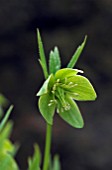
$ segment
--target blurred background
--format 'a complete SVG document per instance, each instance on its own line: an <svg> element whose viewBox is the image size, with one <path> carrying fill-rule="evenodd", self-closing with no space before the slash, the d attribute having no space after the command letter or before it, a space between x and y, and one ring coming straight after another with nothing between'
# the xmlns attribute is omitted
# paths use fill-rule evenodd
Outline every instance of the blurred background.
<svg viewBox="0 0 112 170"><path fill-rule="evenodd" d="M33 153L33 147L34 143L38 143L43 154L44 149L45 131L45 123L38 110L37 105L38 98L35 95L42 84L44 79L38 60L39 56L38 51L36 32L36 28L40 28L41 35L43 40L47 58L48 60L49 52L55 45L59 47L62 60L62 66L65 67L77 47L83 40L85 35L88 34L88 40L83 53L77 63L76 68L84 70L84 74L89 78L95 87L99 98L94 102L78 102L79 106L85 121L85 127L82 129L74 129L68 125L56 115L54 121L51 154L59 153L62 166L62 170L112 170L112 115L111 111L112 93L112 68L112 1L110 0L30 0L1 0L0 3L0 93L3 93L15 107L11 117L14 122L14 129L11 137L12 141L20 143L21 146L16 156L16 159L19 164L21 170L27 170L27 157Z"/></svg>

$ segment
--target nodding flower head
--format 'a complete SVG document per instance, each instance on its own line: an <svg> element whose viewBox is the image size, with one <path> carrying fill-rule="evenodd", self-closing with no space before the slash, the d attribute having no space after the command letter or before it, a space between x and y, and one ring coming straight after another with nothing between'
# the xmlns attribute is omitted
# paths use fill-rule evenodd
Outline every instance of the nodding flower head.
<svg viewBox="0 0 112 170"><path fill-rule="evenodd" d="M78 128L82 128L84 124L83 119L80 112L75 100L78 101L95 100L96 96L96 94L93 87L87 78L78 74L79 73L83 73L83 71L77 69L73 69L85 46L87 38L87 36L85 36L84 40L74 53L67 65L66 68L61 69L61 61L60 54L58 48L59 47L54 47L54 49L50 51L48 64L47 64L45 55L42 41L39 30L38 29L37 33L39 49L39 53L40 57L39 61L41 65L44 75L45 79L46 79L41 88L37 94L37 96L41 96L39 98L39 110L44 118L48 124L52 125L53 123L53 119L55 111L59 114L59 116L69 124L74 127Z"/></svg>
<svg viewBox="0 0 112 170"><path fill-rule="evenodd" d="M83 127L84 122L83 121L82 117L78 108L77 105L74 100L80 101L95 100L96 96L96 94L93 88L93 87L87 78L83 77L85 76L78 75L78 73L83 73L83 71L76 69L66 68L58 70L55 74L51 74L45 82L37 94L37 96L40 96L39 101L39 108L41 113L47 122L48 123L52 125L53 123L53 117L56 109L57 112L60 116L62 118L74 127L80 128Z"/></svg>

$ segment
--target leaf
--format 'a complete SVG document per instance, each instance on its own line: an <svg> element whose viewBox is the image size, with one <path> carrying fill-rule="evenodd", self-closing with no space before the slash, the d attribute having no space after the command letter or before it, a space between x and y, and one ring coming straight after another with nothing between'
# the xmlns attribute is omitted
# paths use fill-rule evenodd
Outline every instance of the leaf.
<svg viewBox="0 0 112 170"><path fill-rule="evenodd" d="M10 137L11 131L12 130L12 123L10 122L7 123L4 128L4 129L2 129L2 131L0 132L0 148L1 148L1 150L3 150L5 152L9 150L11 151L10 149L11 147L7 148L7 145L6 144L8 142L8 138ZM9 146L9 145L8 145ZM7 150L8 149L8 150Z"/></svg>
<svg viewBox="0 0 112 170"><path fill-rule="evenodd" d="M81 54L86 42L87 38L87 36L85 36L85 38L82 44L79 46L74 54L71 59L67 66L67 68L73 68L75 65L80 55Z"/></svg>
<svg viewBox="0 0 112 170"><path fill-rule="evenodd" d="M40 170L41 156L40 150L38 145L36 144L35 143L34 150L34 154L32 158L30 157L28 160L28 166L29 164L28 170Z"/></svg>
<svg viewBox="0 0 112 170"><path fill-rule="evenodd" d="M37 28L37 35L38 41L39 51L40 57L40 61L44 74L45 78L49 77L48 76L48 72L47 67L46 59L44 51L43 45L40 34L39 30Z"/></svg>
<svg viewBox="0 0 112 170"><path fill-rule="evenodd" d="M1 147L2 149L1 144L2 142L1 141L3 141L8 138L9 138L12 130L12 122L8 122L5 126L0 133L0 149Z"/></svg>
<svg viewBox="0 0 112 170"><path fill-rule="evenodd" d="M11 105L7 111L1 123L0 124L0 131L4 128L5 124L6 124L9 117L13 108L13 105Z"/></svg>
<svg viewBox="0 0 112 170"><path fill-rule="evenodd" d="M10 140L6 139L5 139L3 143L2 149L0 149L7 153L8 152L13 154L15 149L14 145L12 144Z"/></svg>
<svg viewBox="0 0 112 170"><path fill-rule="evenodd" d="M60 105L58 102L58 108L60 117L67 122L67 123L76 128L82 128L84 125L83 119L80 112L78 107L76 103L72 99L67 96L66 95L66 99L65 99L70 105L70 109L68 110L62 109L61 103Z"/></svg>
<svg viewBox="0 0 112 170"><path fill-rule="evenodd" d="M65 68L64 69L60 69L60 70L56 72L55 77L55 79L59 79L62 80L68 78L77 74L78 72L83 73L83 71L77 69Z"/></svg>
<svg viewBox="0 0 112 170"><path fill-rule="evenodd" d="M18 167L15 161L11 155L3 152L0 152L0 170L18 170Z"/></svg>
<svg viewBox="0 0 112 170"><path fill-rule="evenodd" d="M60 156L56 155L55 154L53 162L53 166L52 170L61 170L61 165L60 164L59 157Z"/></svg>
<svg viewBox="0 0 112 170"><path fill-rule="evenodd" d="M69 82L71 82L75 85L74 86L73 88L69 88L68 91L69 91L71 96L76 100L85 101L91 100L95 100L97 96L95 91L92 85L88 79L83 76L78 75L73 77L72 77L66 80Z"/></svg>
<svg viewBox="0 0 112 170"><path fill-rule="evenodd" d="M59 51L57 47L55 47L53 52L52 50L50 53L49 65L49 69L50 75L51 73L55 74L57 70L58 71L61 67L61 63L60 58Z"/></svg>
<svg viewBox="0 0 112 170"><path fill-rule="evenodd" d="M53 81L51 80L53 76L52 73L44 83L39 91L36 95L36 96L40 96L46 94L47 93L49 89L47 88L51 85L49 85L50 81Z"/></svg>
<svg viewBox="0 0 112 170"><path fill-rule="evenodd" d="M48 124L52 125L53 123L53 118L55 110L55 104L54 103L50 106L48 106L50 102L50 100L53 100L53 95L49 93L46 94L41 96L40 95L39 102L39 108L42 115Z"/></svg>

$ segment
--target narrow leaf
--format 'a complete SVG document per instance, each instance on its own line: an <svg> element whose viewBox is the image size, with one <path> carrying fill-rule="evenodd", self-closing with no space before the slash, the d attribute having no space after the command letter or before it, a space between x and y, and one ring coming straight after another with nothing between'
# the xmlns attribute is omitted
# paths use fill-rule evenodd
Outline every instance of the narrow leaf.
<svg viewBox="0 0 112 170"><path fill-rule="evenodd" d="M47 67L46 59L44 51L43 45L40 34L39 30L37 28L37 36L38 40L39 52L40 56L41 64L44 74L45 78L49 77L48 76L48 72Z"/></svg>
<svg viewBox="0 0 112 170"><path fill-rule="evenodd" d="M87 38L87 36L85 36L85 38L83 42L77 49L71 59L67 66L69 68L73 68L74 67L76 63L84 48Z"/></svg>
<svg viewBox="0 0 112 170"><path fill-rule="evenodd" d="M57 155L54 156L53 165L53 169L51 170L61 170L61 164L60 166L59 156Z"/></svg>
<svg viewBox="0 0 112 170"><path fill-rule="evenodd" d="M12 130L13 125L11 121L10 123L8 120L8 122L2 130L1 132L0 130L0 148L3 148L1 147L2 141L3 141L8 138L9 138Z"/></svg>
<svg viewBox="0 0 112 170"><path fill-rule="evenodd" d="M53 100L53 98L52 94L47 93L47 94L40 96L39 101L39 108L42 115L46 121L47 123L52 125L53 123L53 118L55 110L55 104L54 103L50 106L49 107L50 100Z"/></svg>
<svg viewBox="0 0 112 170"><path fill-rule="evenodd" d="M56 47L53 49L55 50L50 52L49 65L49 69L50 75L51 73L55 74L55 72L61 68L61 63L60 58L59 51L57 47Z"/></svg>
<svg viewBox="0 0 112 170"><path fill-rule="evenodd" d="M0 131L4 128L5 124L6 124L9 117L13 108L13 106L11 105L5 115L5 116L0 124Z"/></svg>
<svg viewBox="0 0 112 170"><path fill-rule="evenodd" d="M33 157L28 159L28 166L29 164L28 170L40 170L41 156L40 150L38 145L36 144L35 143L34 149L34 153Z"/></svg>
<svg viewBox="0 0 112 170"><path fill-rule="evenodd" d="M68 110L62 109L64 108L60 105L62 104L58 104L58 108L60 117L67 122L67 123L76 128L82 128L84 125L83 119L80 112L78 107L76 103L74 102L76 101L74 101L70 98L66 96L66 100L70 105L70 109Z"/></svg>

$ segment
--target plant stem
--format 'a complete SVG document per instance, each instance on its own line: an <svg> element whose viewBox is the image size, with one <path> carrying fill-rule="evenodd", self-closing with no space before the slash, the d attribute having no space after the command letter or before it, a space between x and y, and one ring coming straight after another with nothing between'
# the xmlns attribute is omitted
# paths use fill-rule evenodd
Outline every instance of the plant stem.
<svg viewBox="0 0 112 170"><path fill-rule="evenodd" d="M48 170L50 159L50 152L51 142L51 138L52 126L48 124L47 123L46 132L46 136L45 147L44 160L43 166L43 170Z"/></svg>

